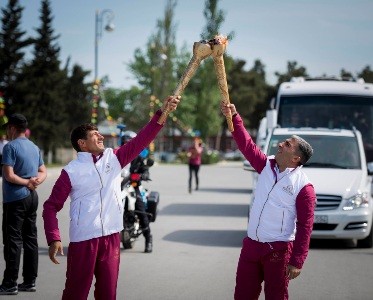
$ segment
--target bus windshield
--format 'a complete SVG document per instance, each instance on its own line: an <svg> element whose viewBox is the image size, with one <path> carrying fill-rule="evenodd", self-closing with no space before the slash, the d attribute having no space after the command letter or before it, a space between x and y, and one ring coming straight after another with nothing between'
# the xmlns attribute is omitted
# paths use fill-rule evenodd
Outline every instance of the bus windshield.
<svg viewBox="0 0 373 300"><path fill-rule="evenodd" d="M312 147L314 151L313 155L310 159L303 167L329 168L350 169L361 169L361 162L358 145L356 139L352 137L320 135L301 135ZM267 152L268 155L276 155L278 148L278 144L289 138L289 136L281 135L272 135Z"/></svg>
<svg viewBox="0 0 373 300"><path fill-rule="evenodd" d="M282 127L320 127L331 128L350 129L354 127L360 131L362 135L367 161L372 163L373 159L373 97L336 95L288 95L281 96L278 109L278 124Z"/></svg>

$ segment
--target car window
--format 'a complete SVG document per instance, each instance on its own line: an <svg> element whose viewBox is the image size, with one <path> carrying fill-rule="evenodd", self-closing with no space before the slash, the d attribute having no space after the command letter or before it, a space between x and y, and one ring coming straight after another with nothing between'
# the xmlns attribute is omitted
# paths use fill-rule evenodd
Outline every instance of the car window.
<svg viewBox="0 0 373 300"><path fill-rule="evenodd" d="M320 167L331 168L329 167L348 169L361 169L361 160L357 140L353 137L330 136L324 135L302 135L300 136L310 143L314 150L314 154L305 166L306 167ZM276 154L279 143L287 139L290 135L272 135L271 140L270 138L267 154L272 155Z"/></svg>

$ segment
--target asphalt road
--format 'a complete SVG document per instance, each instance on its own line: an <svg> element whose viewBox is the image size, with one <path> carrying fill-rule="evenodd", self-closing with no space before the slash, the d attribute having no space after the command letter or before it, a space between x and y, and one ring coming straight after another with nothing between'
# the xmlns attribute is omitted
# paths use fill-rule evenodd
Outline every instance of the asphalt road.
<svg viewBox="0 0 373 300"><path fill-rule="evenodd" d="M232 299L235 282L235 273L242 240L246 231L248 205L250 200L251 184L250 173L242 170L242 163L229 163L210 166L203 165L200 172L200 189L189 194L187 190L188 169L186 165L156 165L150 169L152 181L147 184L148 189L159 191L161 196L157 221L151 224L154 241L154 251L150 254L144 254L144 238L140 237L132 250L122 250L117 299L138 300L166 300L170 299L191 300L201 299L222 300ZM373 249L356 249L351 241L328 241L312 240L309 255L300 277L290 283L290 299L354 299L358 300L373 299ZM47 248L41 218L42 205L40 205L38 219L40 255L37 293L20 293L16 296L8 296L12 299L59 299L65 283L66 256L60 257L60 265L55 265L48 259ZM50 169L48 179L38 190L41 204L47 198L61 169ZM68 204L58 215L66 255L68 243ZM4 269L3 250L0 246L0 275ZM93 300L93 286L89 298Z"/></svg>

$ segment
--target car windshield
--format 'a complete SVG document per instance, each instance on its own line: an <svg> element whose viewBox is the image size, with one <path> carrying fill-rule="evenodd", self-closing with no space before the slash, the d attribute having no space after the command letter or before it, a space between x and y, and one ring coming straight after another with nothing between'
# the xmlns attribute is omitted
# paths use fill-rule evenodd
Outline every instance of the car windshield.
<svg viewBox="0 0 373 300"><path fill-rule="evenodd" d="M354 137L317 135L301 135L312 147L314 151L313 155L309 161L303 167L331 168L352 169L361 169L361 162L358 145L356 140ZM287 135L272 135L267 153L270 155L275 155L278 149L278 144L290 137Z"/></svg>

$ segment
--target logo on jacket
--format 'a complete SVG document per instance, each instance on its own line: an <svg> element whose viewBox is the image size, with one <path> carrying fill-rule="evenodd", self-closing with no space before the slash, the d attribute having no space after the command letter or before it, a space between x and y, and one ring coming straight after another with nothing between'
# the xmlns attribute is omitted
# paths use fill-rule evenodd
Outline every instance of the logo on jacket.
<svg viewBox="0 0 373 300"><path fill-rule="evenodd" d="M105 167L105 173L109 173L111 169L110 163L107 163Z"/></svg>
<svg viewBox="0 0 373 300"><path fill-rule="evenodd" d="M282 188L283 190L284 191L288 194L292 196L293 196L293 187L292 185L288 185L288 186L285 187L285 186Z"/></svg>

